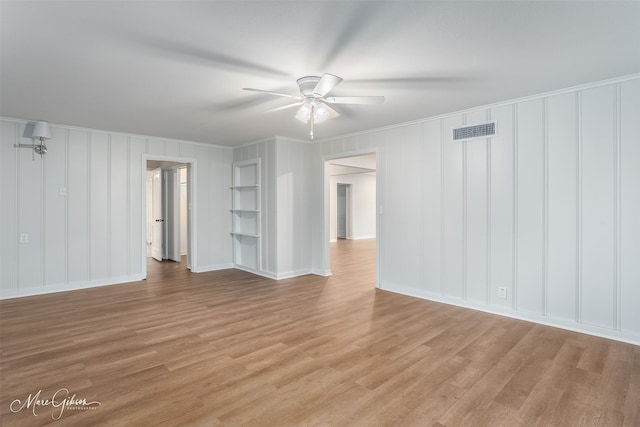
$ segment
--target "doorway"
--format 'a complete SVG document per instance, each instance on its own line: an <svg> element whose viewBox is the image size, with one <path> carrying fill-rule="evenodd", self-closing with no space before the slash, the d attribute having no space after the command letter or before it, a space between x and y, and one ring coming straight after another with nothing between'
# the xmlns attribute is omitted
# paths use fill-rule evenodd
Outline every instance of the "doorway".
<svg viewBox="0 0 640 427"><path fill-rule="evenodd" d="M171 263L184 269L191 269L192 254L190 249L191 245L191 195L193 190L191 185L192 163L169 160L158 160L146 159L146 174L145 197L146 213L145 217L146 231L145 236L146 260L145 265L147 269L156 267L161 264Z"/></svg>
<svg viewBox="0 0 640 427"><path fill-rule="evenodd" d="M360 251L364 248L367 253L371 253L373 258L369 265L375 265L377 283L378 258L377 229L377 155L375 151L370 151L341 157L325 158L325 205L324 214L325 218L324 265L326 274L332 274L332 268L337 268L336 256L342 257L350 250Z"/></svg>

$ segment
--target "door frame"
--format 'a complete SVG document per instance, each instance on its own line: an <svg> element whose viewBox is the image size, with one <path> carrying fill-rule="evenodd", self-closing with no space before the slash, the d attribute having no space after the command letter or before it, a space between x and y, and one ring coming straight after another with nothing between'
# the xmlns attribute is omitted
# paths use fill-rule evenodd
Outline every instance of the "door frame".
<svg viewBox="0 0 640 427"><path fill-rule="evenodd" d="M382 209L380 169L381 162L379 149L376 147L322 156L323 182L323 218L322 233L323 237L322 242L322 267L323 275L327 276L331 275L330 250L330 174L329 165L330 161L344 158L355 157L372 153L376 155L376 287L380 289L380 263L381 255L380 250L382 237L380 216Z"/></svg>
<svg viewBox="0 0 640 427"><path fill-rule="evenodd" d="M197 190L197 161L195 158L149 154L142 154L142 200L146 202L146 183L147 161L165 161L170 162L183 163L187 165L187 267L192 271L197 271L197 267L195 261L197 259ZM141 267L142 275L145 279L147 275L146 236L147 236L146 212L143 208L141 216L142 230L140 252L141 250Z"/></svg>

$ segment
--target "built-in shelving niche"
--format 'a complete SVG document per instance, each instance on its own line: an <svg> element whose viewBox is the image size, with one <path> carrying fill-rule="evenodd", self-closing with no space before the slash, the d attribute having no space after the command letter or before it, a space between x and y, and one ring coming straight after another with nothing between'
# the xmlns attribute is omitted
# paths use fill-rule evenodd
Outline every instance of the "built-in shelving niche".
<svg viewBox="0 0 640 427"><path fill-rule="evenodd" d="M261 214L260 209L260 158L233 163L232 205L231 209L234 263L238 267L249 270L257 271L261 270L260 235Z"/></svg>

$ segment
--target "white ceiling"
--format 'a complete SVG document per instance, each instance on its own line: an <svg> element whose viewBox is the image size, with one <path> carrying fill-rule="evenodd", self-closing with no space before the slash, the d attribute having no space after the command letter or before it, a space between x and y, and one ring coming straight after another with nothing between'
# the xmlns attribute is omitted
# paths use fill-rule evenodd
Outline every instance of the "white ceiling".
<svg viewBox="0 0 640 427"><path fill-rule="evenodd" d="M331 95L384 95L387 101L382 105L336 106L342 116L315 127L318 139L409 121L580 84L640 72L640 1L565 2L501 1L199 1L0 1L0 114L5 117L33 120L233 146L276 135L307 140L308 126L294 119L295 109L269 113L263 111L289 103L287 99L240 90L249 87L296 94L295 80L301 76L333 73L346 79Z"/></svg>

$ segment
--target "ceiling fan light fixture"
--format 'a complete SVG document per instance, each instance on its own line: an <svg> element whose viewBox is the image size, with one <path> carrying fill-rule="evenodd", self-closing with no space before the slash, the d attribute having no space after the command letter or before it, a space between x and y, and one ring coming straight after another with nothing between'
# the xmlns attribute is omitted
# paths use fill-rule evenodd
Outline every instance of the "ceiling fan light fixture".
<svg viewBox="0 0 640 427"><path fill-rule="evenodd" d="M330 115L328 110L326 109L322 103L320 103L315 106L314 111L314 122L317 123L321 123L325 121L329 118Z"/></svg>
<svg viewBox="0 0 640 427"><path fill-rule="evenodd" d="M306 123L310 120L311 116L311 107L306 103L299 108L299 109L295 116L295 118L301 121L302 122Z"/></svg>

